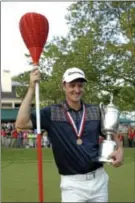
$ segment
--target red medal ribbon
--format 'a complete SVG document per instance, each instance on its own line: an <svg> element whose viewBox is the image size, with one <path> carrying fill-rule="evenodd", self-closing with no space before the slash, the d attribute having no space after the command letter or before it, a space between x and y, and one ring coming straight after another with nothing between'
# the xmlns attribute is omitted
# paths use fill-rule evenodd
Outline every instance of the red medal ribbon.
<svg viewBox="0 0 135 203"><path fill-rule="evenodd" d="M84 103L83 105L83 114L81 119L80 128L79 126L79 131L78 131L74 121L72 118L72 117L69 112L65 111L67 118L69 122L73 128L74 131L78 138L80 138L82 135L84 128L85 121L86 115L86 109Z"/></svg>

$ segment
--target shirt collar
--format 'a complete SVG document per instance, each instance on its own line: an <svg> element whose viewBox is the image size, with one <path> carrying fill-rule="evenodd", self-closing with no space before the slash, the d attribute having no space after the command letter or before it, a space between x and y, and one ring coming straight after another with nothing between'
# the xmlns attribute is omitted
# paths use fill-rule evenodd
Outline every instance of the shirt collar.
<svg viewBox="0 0 135 203"><path fill-rule="evenodd" d="M64 107L66 111L75 111L77 110L72 109L68 104L66 100L64 100L63 103L63 107ZM78 111L79 111L83 110L83 101L81 99L81 107Z"/></svg>

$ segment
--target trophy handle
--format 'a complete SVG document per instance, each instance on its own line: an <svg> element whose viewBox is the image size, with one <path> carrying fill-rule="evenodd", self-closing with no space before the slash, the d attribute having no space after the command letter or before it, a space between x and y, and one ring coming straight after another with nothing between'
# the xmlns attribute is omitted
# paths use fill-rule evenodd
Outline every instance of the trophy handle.
<svg viewBox="0 0 135 203"><path fill-rule="evenodd" d="M105 108L103 103L101 102L99 105L100 110L101 114L101 116L104 120L105 114Z"/></svg>

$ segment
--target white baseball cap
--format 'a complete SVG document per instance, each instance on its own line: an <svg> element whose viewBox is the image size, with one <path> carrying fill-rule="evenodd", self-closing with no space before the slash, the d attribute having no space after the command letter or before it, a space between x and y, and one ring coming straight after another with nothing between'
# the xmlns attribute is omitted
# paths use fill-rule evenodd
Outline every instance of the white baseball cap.
<svg viewBox="0 0 135 203"><path fill-rule="evenodd" d="M63 77L62 81L65 82L71 82L77 79L83 79L86 83L87 81L86 77L85 79L85 74L84 73L81 69L73 67L74 68L71 68L67 69L63 75Z"/></svg>

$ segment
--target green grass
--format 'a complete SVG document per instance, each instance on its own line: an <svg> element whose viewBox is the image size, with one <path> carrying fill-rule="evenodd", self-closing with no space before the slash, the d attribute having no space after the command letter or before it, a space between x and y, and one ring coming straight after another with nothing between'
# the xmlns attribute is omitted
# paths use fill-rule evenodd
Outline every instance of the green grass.
<svg viewBox="0 0 135 203"><path fill-rule="evenodd" d="M1 162L2 180L2 186L1 190L2 194L2 202L38 202L38 195L37 172L37 154L35 149L2 149L1 158L2 158ZM111 166L106 164L105 167L110 177L109 188L109 202L135 202L135 176L134 149L125 149L125 158L124 165L118 168L114 168ZM60 200L59 175L53 159L52 153L50 149L43 149L43 160L44 182L44 196L45 202L59 202Z"/></svg>

